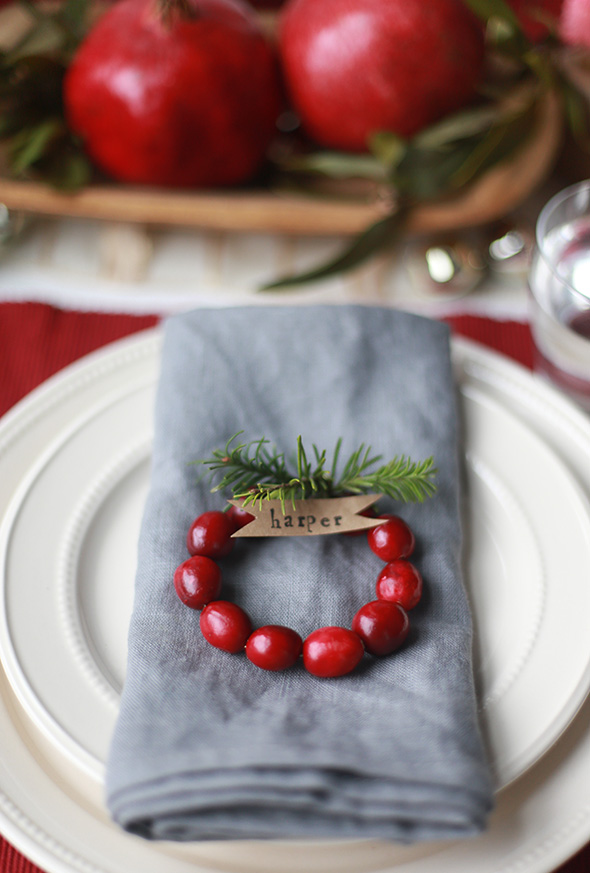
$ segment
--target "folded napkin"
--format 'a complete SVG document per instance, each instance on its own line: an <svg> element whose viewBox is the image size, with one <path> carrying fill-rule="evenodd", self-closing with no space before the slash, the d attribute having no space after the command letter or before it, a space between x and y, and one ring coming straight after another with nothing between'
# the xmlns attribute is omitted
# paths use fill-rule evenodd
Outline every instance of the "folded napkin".
<svg viewBox="0 0 590 873"><path fill-rule="evenodd" d="M172 317L165 323L163 355L156 409L152 476L140 537L135 600L129 635L128 670L107 768L107 800L113 818L125 829L152 839L185 840L256 838L380 838L406 842L473 835L483 829L492 803L492 786L478 728L471 662L472 626L461 577L459 441L447 326L420 317L384 309L359 306L279 306L197 311ZM384 510L403 515L414 530L418 544L414 559L426 580L423 600L411 613L412 630L403 649L383 659L366 656L354 672L338 679L317 679L298 665L277 674L257 668L241 654L228 654L207 644L199 630L199 614L178 601L171 582L175 567L187 557L185 535L192 520L203 511L225 505L190 462L208 455L239 430L244 441L263 436L290 455L298 437L330 452L341 435L343 460L364 441L387 460L404 453L419 461L433 454L438 470L436 496L419 505L383 504ZM375 597L375 581L383 563L371 552L364 537L318 536L240 541L230 557L221 560L225 598L243 605L255 625L285 624L304 636L323 625L349 625L359 606Z"/></svg>

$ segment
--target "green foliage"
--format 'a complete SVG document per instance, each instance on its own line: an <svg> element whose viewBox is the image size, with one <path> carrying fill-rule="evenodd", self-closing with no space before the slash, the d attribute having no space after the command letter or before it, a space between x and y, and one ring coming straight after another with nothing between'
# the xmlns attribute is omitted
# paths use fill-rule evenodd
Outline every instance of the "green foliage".
<svg viewBox="0 0 590 873"><path fill-rule="evenodd" d="M0 137L3 142L10 171L15 178L27 178L33 172L60 189L74 190L86 184L92 176L92 168L76 138L69 131L64 116L62 93L63 78L72 55L89 26L90 0L68 0L56 8L48 10L26 0L21 0L21 5L26 9L30 19L30 24L20 42L9 50L0 52Z"/></svg>
<svg viewBox="0 0 590 873"><path fill-rule="evenodd" d="M405 456L397 457L373 471L368 469L381 458L368 459L369 450L365 451L363 445L351 456L337 487L345 493L355 494L373 492L379 493L403 502L421 502L426 498L433 495L436 489L433 479L436 472L432 457L417 463Z"/></svg>
<svg viewBox="0 0 590 873"><path fill-rule="evenodd" d="M397 234L404 222L406 217L405 209L398 209L394 213L371 225L364 231L353 239L352 243L348 246L333 259L304 273L280 278L261 287L261 291L269 291L324 279L336 274L347 272L365 261L372 255L379 251L384 251L389 245L393 245Z"/></svg>
<svg viewBox="0 0 590 873"><path fill-rule="evenodd" d="M296 452L291 470L287 465L284 454L270 448L269 441L265 437L246 443L236 443L239 433L233 436L222 449L215 449L210 457L196 462L207 467L213 477L220 475L220 481L212 488L213 492L230 490L234 498L243 500L244 505L258 505L267 500L280 500L284 510L286 502L313 497L332 497L375 492L403 502L421 502L435 493L436 487L433 480L436 473L432 457L417 463L404 456L396 457L387 463L375 468L382 456L373 455L371 448L363 444L350 455L339 475L338 469L342 440L338 440L333 452L329 469L326 450L320 451L314 443L311 454L306 452L300 436L297 440Z"/></svg>

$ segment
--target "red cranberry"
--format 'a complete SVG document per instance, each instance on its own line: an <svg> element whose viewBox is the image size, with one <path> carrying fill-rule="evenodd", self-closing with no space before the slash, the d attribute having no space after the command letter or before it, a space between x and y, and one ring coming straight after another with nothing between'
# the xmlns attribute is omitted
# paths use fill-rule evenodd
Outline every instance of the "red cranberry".
<svg viewBox="0 0 590 873"><path fill-rule="evenodd" d="M211 645L231 653L236 653L244 649L246 642L252 631L251 621L245 612L237 605L228 601L219 600L209 603L203 610L200 617L200 627L204 637Z"/></svg>
<svg viewBox="0 0 590 873"><path fill-rule="evenodd" d="M208 557L196 555L183 562L175 571L173 579L175 589L178 596L183 603L194 609L202 609L205 605L219 596L221 589L221 572L216 563Z"/></svg>
<svg viewBox="0 0 590 873"><path fill-rule="evenodd" d="M390 654L402 645L409 633L409 619L404 609L398 604L382 600L377 600L366 604L357 611L352 623L352 629L362 640L366 648L371 654L379 656Z"/></svg>
<svg viewBox="0 0 590 873"><path fill-rule="evenodd" d="M410 557L415 547L415 536L403 519L393 515L383 515L379 517L385 519L384 523L372 528L367 535L370 548L378 557L388 562L398 558Z"/></svg>
<svg viewBox="0 0 590 873"><path fill-rule="evenodd" d="M336 677L344 675L354 670L362 658L364 653L363 643L358 635L352 631L338 626L327 626L319 629L311 633L306 639L303 645L303 660L305 668L312 674L319 677Z"/></svg>
<svg viewBox="0 0 590 873"><path fill-rule="evenodd" d="M249 523L255 520L255 516L242 507L237 506L231 503L230 506L226 513L232 524L234 531L237 531Z"/></svg>
<svg viewBox="0 0 590 873"><path fill-rule="evenodd" d="M246 644L246 656L255 665L265 670L278 671L291 667L297 661L302 650L303 642L300 636L294 631L287 627L276 625L269 625L257 629L251 635Z"/></svg>
<svg viewBox="0 0 590 873"><path fill-rule="evenodd" d="M385 566L377 578L376 591L378 599L385 601L389 601L400 604L404 609L409 610L416 606L422 595L423 582L421 574L415 566L406 559L396 559Z"/></svg>
<svg viewBox="0 0 590 873"><path fill-rule="evenodd" d="M187 536L187 547L190 555L201 555L213 558L218 558L228 554L233 547L234 542L231 538L234 529L231 521L223 511L208 511L197 517L190 526Z"/></svg>

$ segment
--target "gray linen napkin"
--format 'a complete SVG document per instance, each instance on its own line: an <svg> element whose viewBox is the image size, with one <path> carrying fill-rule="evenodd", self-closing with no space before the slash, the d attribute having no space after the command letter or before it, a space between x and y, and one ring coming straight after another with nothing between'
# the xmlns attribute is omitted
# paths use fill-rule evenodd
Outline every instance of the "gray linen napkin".
<svg viewBox="0 0 590 873"><path fill-rule="evenodd" d="M450 362L448 329L440 323L391 310L359 306L278 306L196 311L167 320L156 410L152 478L140 536L135 601L129 636L128 671L107 769L107 800L113 818L124 828L152 839L379 838L406 842L471 835L484 829L492 803L492 787L478 728L471 662L471 620L462 584L457 412ZM265 436L281 450L291 453L297 437L331 451L339 436L343 437L342 459L365 441L388 460L398 453L418 459L436 456L438 495L421 505L384 504L410 522L419 543L414 558L425 578L425 596L411 614L412 631L403 649L386 658L365 657L355 672L337 679L317 679L298 665L279 674L260 670L244 657L216 650L201 637L197 614L176 598L172 584L173 569L186 558L185 534L191 522L200 512L225 505L189 462L204 457L241 429L245 440ZM330 624L349 626L358 607L375 597L375 580L383 563L369 550L365 537L321 537L242 541L221 564L225 582L223 597L243 605L255 624L285 624L305 636L315 629Z"/></svg>

